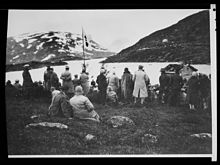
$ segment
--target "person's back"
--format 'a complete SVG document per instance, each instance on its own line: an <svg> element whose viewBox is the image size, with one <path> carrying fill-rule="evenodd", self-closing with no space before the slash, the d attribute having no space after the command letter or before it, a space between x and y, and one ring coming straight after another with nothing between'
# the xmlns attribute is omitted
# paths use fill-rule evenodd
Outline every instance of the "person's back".
<svg viewBox="0 0 220 165"><path fill-rule="evenodd" d="M94 108L92 104L86 96L80 95L74 95L70 100L70 104L75 106L79 109L83 111L87 111L87 109L91 109Z"/></svg>
<svg viewBox="0 0 220 165"><path fill-rule="evenodd" d="M60 93L56 94L52 100L51 104L48 111L48 115L52 117L52 116L67 117L71 117L72 115L72 108L69 103L68 101L68 97L64 94L65 93L61 91Z"/></svg>
<svg viewBox="0 0 220 165"><path fill-rule="evenodd" d="M53 86L57 89L58 89L59 79L56 73L54 72L52 72L51 75L50 79L51 83L51 86Z"/></svg>
<svg viewBox="0 0 220 165"><path fill-rule="evenodd" d="M112 74L112 75L108 77L108 86L111 86L116 93L117 91L117 90L119 87L119 80L118 76L117 76L114 74Z"/></svg>
<svg viewBox="0 0 220 165"><path fill-rule="evenodd" d="M159 79L160 87L163 88L170 86L169 85L170 80L169 75L168 77L165 73L163 74L159 77Z"/></svg>
<svg viewBox="0 0 220 165"><path fill-rule="evenodd" d="M17 90L21 90L22 88L21 84L19 82L15 82L14 86Z"/></svg>
<svg viewBox="0 0 220 165"><path fill-rule="evenodd" d="M178 74L174 74L171 78L171 88L175 90L180 90L183 84L183 80L181 76Z"/></svg>
<svg viewBox="0 0 220 165"><path fill-rule="evenodd" d="M96 84L97 83L98 84L98 88L99 90L106 89L107 89L107 84L108 86L106 76L103 75L105 74L100 74L97 78Z"/></svg>
<svg viewBox="0 0 220 165"><path fill-rule="evenodd" d="M30 85L30 88L33 84L33 82L30 74L28 70L24 70L22 74L23 78L23 86L25 87L29 87Z"/></svg>
<svg viewBox="0 0 220 165"><path fill-rule="evenodd" d="M69 71L70 70L67 70L62 73L61 74L60 80L61 79L64 81L68 81L72 79L71 74Z"/></svg>
<svg viewBox="0 0 220 165"><path fill-rule="evenodd" d="M86 83L88 83L89 77L86 73L82 73L80 76L80 78L81 84Z"/></svg>

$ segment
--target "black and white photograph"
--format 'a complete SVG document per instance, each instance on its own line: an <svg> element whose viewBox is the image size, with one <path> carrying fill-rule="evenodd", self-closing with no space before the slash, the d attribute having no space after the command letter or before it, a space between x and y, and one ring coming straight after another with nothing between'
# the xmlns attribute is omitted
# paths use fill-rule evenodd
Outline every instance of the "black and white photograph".
<svg viewBox="0 0 220 165"><path fill-rule="evenodd" d="M211 157L213 162L217 160L217 142L216 63L216 37L215 4L208 9L76 9L8 9L7 39L5 73L5 103L8 157L147 157Z"/></svg>

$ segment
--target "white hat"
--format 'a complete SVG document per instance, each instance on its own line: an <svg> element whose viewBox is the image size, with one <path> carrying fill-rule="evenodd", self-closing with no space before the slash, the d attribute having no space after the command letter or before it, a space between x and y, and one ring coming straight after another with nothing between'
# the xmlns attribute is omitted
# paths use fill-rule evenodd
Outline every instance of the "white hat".
<svg viewBox="0 0 220 165"><path fill-rule="evenodd" d="M25 64L24 67L29 67L30 65L29 64Z"/></svg>
<svg viewBox="0 0 220 165"><path fill-rule="evenodd" d="M192 72L192 76L197 76L197 72Z"/></svg>
<svg viewBox="0 0 220 165"><path fill-rule="evenodd" d="M75 89L75 94L78 95L82 95L83 94L83 90L81 86L76 86Z"/></svg>

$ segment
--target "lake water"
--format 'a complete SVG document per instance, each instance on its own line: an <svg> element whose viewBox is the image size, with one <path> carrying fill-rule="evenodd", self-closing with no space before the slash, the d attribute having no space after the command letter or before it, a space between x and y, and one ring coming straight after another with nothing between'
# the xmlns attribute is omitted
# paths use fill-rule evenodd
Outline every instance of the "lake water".
<svg viewBox="0 0 220 165"><path fill-rule="evenodd" d="M175 62L171 63L171 62L160 63L156 62L154 63L150 63L142 62L144 63L136 62L132 62L134 63L128 62L130 63L109 63L105 64L106 69L110 71L110 74L113 70L115 71L117 76L121 77L126 66L129 69L132 74L137 70L139 65L143 65L146 72L150 79L150 81L152 85L160 83L159 82L160 70L161 68L166 66L169 64L178 64ZM96 59L88 60L87 59L86 64L88 64L87 70L89 73L90 80L91 80L91 76L93 76L95 80L98 75L100 71L100 68L102 64L98 62L105 60L104 59L106 58L101 58L103 59ZM82 68L83 61L81 60L78 60L74 61L66 61L68 64L70 68L70 72L72 73L72 76L76 74L80 75ZM5 81L10 80L13 84L17 78L19 80L21 84L23 83L22 72L24 71L15 71L13 72L7 72L5 76ZM29 70L33 81L42 81L43 83L43 74L46 69L46 67L41 68ZM205 65L191 65L198 69L198 72L202 73L207 74L207 75L211 73L211 65L207 65L203 64ZM54 70L58 75L59 78L61 74L65 69L65 66L53 66Z"/></svg>

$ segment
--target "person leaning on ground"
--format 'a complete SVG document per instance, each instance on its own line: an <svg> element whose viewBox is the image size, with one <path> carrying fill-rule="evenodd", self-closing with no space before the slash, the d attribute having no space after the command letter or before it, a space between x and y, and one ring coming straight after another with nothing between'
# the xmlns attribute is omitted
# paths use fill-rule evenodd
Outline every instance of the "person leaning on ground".
<svg viewBox="0 0 220 165"><path fill-rule="evenodd" d="M108 85L107 80L105 75L105 71L101 69L100 73L97 78L96 83L98 84L99 96L99 100L101 104L105 105L106 101L106 97L107 87Z"/></svg>
<svg viewBox="0 0 220 165"><path fill-rule="evenodd" d="M72 108L68 100L68 95L67 97L66 93L68 89L68 87L67 86L63 86L60 88L60 92L57 92L52 99L51 105L49 106L47 115L50 117L66 117L68 118L73 117L73 113Z"/></svg>
<svg viewBox="0 0 220 165"><path fill-rule="evenodd" d="M183 85L183 80L181 76L179 75L179 71L177 70L175 70L175 74L171 76L170 83L170 90L169 95L168 102L170 106L179 106L180 104L180 95L181 89Z"/></svg>
<svg viewBox="0 0 220 165"><path fill-rule="evenodd" d="M83 89L83 90L85 97L89 92L90 87L89 84L89 78L88 74L87 74L85 69L83 69L81 74L80 77L80 82Z"/></svg>
<svg viewBox="0 0 220 165"><path fill-rule="evenodd" d="M99 116L94 109L94 107L93 105L87 97L83 95L83 90L81 86L77 86L75 89L75 94L70 100L70 105L72 106L74 117L76 117L82 119L88 119L93 120L99 122Z"/></svg>
<svg viewBox="0 0 220 165"><path fill-rule="evenodd" d="M138 103L137 102L137 100L140 96L141 100L141 105L143 105L145 98L149 96L148 95L147 87L150 81L149 78L146 73L143 69L143 67L144 66L140 65L139 64L138 71L135 72L133 80L134 81L134 85L133 96L135 97L134 104Z"/></svg>

